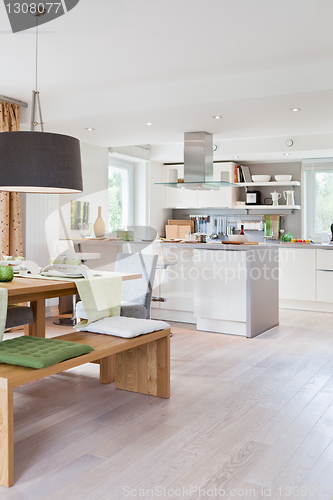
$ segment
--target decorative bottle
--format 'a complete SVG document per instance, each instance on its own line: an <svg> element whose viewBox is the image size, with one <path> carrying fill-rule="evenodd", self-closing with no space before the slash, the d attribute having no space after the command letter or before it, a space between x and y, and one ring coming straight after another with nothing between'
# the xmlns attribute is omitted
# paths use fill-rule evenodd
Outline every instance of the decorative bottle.
<svg viewBox="0 0 333 500"><path fill-rule="evenodd" d="M94 224L94 231L95 235L97 238L102 237L104 237L106 232L106 226L102 217L102 208L100 205L98 208L98 216Z"/></svg>

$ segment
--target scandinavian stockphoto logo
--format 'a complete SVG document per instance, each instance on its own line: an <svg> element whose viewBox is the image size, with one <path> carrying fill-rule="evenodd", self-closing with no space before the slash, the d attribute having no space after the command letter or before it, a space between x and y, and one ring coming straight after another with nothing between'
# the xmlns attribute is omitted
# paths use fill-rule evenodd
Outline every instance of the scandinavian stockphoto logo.
<svg viewBox="0 0 333 500"><path fill-rule="evenodd" d="M36 0L35 2L23 0L4 0L5 7L7 12L13 33L15 33L29 29L36 26L36 16L38 16L38 23L39 25L47 23L65 14L76 6L80 0L61 0L50 2L52 1L40 1Z"/></svg>

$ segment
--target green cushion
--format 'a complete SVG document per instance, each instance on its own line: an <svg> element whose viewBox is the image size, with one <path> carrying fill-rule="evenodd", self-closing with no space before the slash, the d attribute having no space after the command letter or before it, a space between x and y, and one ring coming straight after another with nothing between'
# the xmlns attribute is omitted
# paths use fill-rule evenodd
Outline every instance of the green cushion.
<svg viewBox="0 0 333 500"><path fill-rule="evenodd" d="M65 341L54 339L48 339L29 336L24 336L7 340L0 342L0 363L36 368L44 368L58 363L65 360L89 353L94 350L91 346L74 342Z"/></svg>

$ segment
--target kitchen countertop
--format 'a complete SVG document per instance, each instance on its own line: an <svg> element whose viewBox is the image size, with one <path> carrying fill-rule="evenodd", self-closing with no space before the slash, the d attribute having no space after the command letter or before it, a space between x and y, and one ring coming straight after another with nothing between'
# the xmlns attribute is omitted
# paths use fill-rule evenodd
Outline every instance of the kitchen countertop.
<svg viewBox="0 0 333 500"><path fill-rule="evenodd" d="M274 249L278 247L278 245L272 245L266 244L254 245L248 244L244 245L239 245L216 243L189 243L169 242L165 242L161 241L158 243L164 247L172 247L176 246L180 248L194 249L215 250L219 250L228 251L232 250L243 251L248 251L268 249Z"/></svg>
<svg viewBox="0 0 333 500"><path fill-rule="evenodd" d="M167 242L159 241L159 244L166 246L177 246L187 248L205 249L214 250L240 250L244 251L265 249L288 248L315 249L320 249L333 250L333 245L314 244L298 243L260 243L256 245L247 244L245 245L237 245L217 243L189 243L171 242Z"/></svg>

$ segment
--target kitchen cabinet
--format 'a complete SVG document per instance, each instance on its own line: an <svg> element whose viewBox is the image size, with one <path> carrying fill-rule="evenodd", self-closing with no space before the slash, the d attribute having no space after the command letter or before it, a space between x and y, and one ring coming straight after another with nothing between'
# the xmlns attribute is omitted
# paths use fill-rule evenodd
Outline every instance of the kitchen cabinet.
<svg viewBox="0 0 333 500"><path fill-rule="evenodd" d="M237 187L225 185L218 190L198 191L198 208L234 208L237 197ZM213 180L231 182L234 180L234 168L236 164L232 162L226 162L224 163L215 163L213 166Z"/></svg>
<svg viewBox="0 0 333 500"><path fill-rule="evenodd" d="M197 208L198 204L197 197L197 191L194 190L190 190L183 188L166 187L165 188L165 193L164 208ZM180 178L184 178L184 167L185 166L182 165L168 166L167 165L165 173L165 182L174 182L176 177ZM177 171L177 175L175 177L175 170Z"/></svg>
<svg viewBox="0 0 333 500"><path fill-rule="evenodd" d="M197 192L192 190L188 190L184 188L179 188L165 187L165 203L164 208L197 208L198 203L197 202Z"/></svg>
<svg viewBox="0 0 333 500"><path fill-rule="evenodd" d="M280 299L285 299L303 301L316 301L316 249L280 248L279 252L280 276L280 286L279 295Z"/></svg>
<svg viewBox="0 0 333 500"><path fill-rule="evenodd" d="M318 302L324 302L333 303L333 271L327 270L317 270L317 293L316 298Z"/></svg>
<svg viewBox="0 0 333 500"><path fill-rule="evenodd" d="M184 188L165 187L165 199L164 208L234 208L237 197L237 187L226 185L217 190L191 190ZM235 163L231 162L215 163L213 169L213 179L219 181L224 180L228 182L233 182L233 175ZM174 182L177 176L180 178L184 178L184 165L167 165L165 172L165 182Z"/></svg>
<svg viewBox="0 0 333 500"><path fill-rule="evenodd" d="M333 250L317 249L317 284L316 297L318 302L324 302L333 303Z"/></svg>
<svg viewBox="0 0 333 500"><path fill-rule="evenodd" d="M193 274L193 268L195 272L195 263L193 263L193 250L189 250L176 247L171 247L169 248L165 248L163 254L166 259L167 260L175 262L174 264L167 267L164 272L164 277L160 284L160 293L162 297L166 299L166 302L160 304L160 309L170 309L174 311L182 311L193 312L193 278L195 277Z"/></svg>

